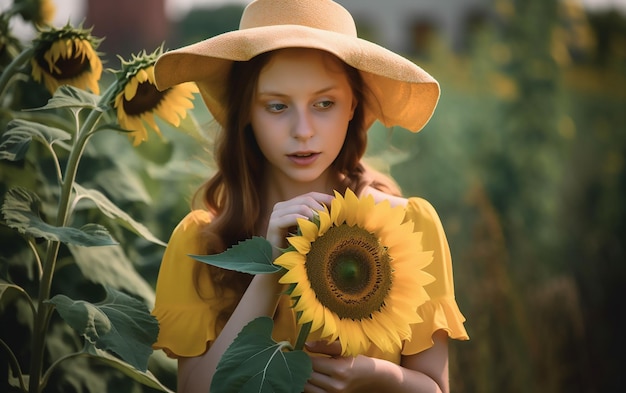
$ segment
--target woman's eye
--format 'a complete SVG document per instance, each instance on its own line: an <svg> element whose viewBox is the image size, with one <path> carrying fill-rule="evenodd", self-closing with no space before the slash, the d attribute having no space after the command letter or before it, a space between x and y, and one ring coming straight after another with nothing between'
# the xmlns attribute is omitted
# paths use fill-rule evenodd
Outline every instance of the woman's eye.
<svg viewBox="0 0 626 393"><path fill-rule="evenodd" d="M280 112L286 109L288 107L284 104L278 103L271 103L266 106L267 110L271 112Z"/></svg>
<svg viewBox="0 0 626 393"><path fill-rule="evenodd" d="M334 104L334 102L329 100L324 100L326 101L321 101L317 103L314 105L316 108L323 109L327 109L331 108Z"/></svg>

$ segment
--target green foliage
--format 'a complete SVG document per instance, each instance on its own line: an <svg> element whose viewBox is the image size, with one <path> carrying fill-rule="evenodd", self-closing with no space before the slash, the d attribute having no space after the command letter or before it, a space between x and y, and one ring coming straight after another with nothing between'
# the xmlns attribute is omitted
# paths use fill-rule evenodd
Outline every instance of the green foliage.
<svg viewBox="0 0 626 393"><path fill-rule="evenodd" d="M66 131L36 122L18 119L10 122L7 130L3 135L3 141L0 147L0 159L12 161L18 161L23 159L32 141L36 140L42 143L50 150L54 143L66 141L71 139L71 135Z"/></svg>
<svg viewBox="0 0 626 393"><path fill-rule="evenodd" d="M151 194L157 196L160 190L154 186L149 190L149 177L129 168L140 160L144 165L151 154L135 155L117 122L111 107L112 94L120 88L114 83L100 96L69 86L62 86L37 109L24 109L27 102L42 101L31 96L46 93L43 89L24 95L15 93L32 50L26 49L6 66L0 80L0 100L10 104L0 112L2 131L0 135L0 195L2 199L0 274L0 356L10 367L0 369L0 390L30 392L159 390L168 392L175 384L171 377L174 367L172 361L154 354L152 348L158 333L158 322L149 312L154 304L154 284L142 270L151 264L153 270L157 269L165 244L149 225L143 223L135 217L158 219L155 213L171 215L174 210L162 203L161 210L150 208ZM123 147L112 150L103 149L97 136L109 134L126 144L126 154L121 154ZM170 161L160 159L158 166L164 168ZM187 122L185 128L190 129L196 124ZM169 218L175 222L181 219L180 215ZM161 375L154 375L148 368L157 370Z"/></svg>
<svg viewBox="0 0 626 393"><path fill-rule="evenodd" d="M105 361L110 362L110 353L116 356L115 366L138 381L150 381L149 385L167 390L153 375L147 373L148 360L152 353L151 344L157 339L158 325L148 308L153 300L152 288L128 264L123 252L106 261L108 272L124 273L122 266L127 270L122 279L111 279L112 275L94 268L105 264L86 264L104 249L121 250L104 225L86 222L77 228L68 225L71 220L78 222L83 221L74 209L82 199L93 201L98 210L111 220L109 225L118 223L160 246L165 245L143 225L137 222L100 192L80 186L74 179L80 159L97 123L91 116L100 116L105 112L93 96L70 87L64 87L57 90L54 97L40 110L60 111L73 117L78 129L73 132L55 128L39 122L18 119L11 122L0 140L0 150L3 158L13 162L28 161L32 140L40 142L49 153L53 168L52 179L44 181L47 197L58 197L56 209L51 201L44 203L36 192L17 186L5 190L2 208L3 224L19 233L27 241L22 244L34 254L39 273L32 276L35 282L21 285L15 284L14 267L20 265L19 246L8 249L3 258L8 264L3 274L6 284L1 284L3 311L12 310L11 303L19 298L26 299L31 309L32 343L30 375L24 375L15 355L11 355L12 373L24 390L27 384L30 391L39 391L47 385L50 375L62 361L70 361L79 356L97 356L107 353ZM60 293L48 299L57 266L62 267L68 262L57 265L61 243L66 245L87 278L92 274L92 281L102 283L108 296L93 305L88 300L74 299ZM55 341L46 331L54 309L77 333L98 347L99 351L81 351L62 354L57 360L45 366L39 356L45 355L45 343ZM117 287L142 296L142 302L108 286ZM38 296L31 295L25 289L39 281ZM13 353L12 342L5 342L6 337L0 337L4 350ZM69 153L64 172L59 157ZM42 249L36 245L44 239L48 246ZM34 175L42 180L49 177L41 172ZM49 216L57 217L51 225L46 221ZM123 284L134 276L135 285ZM89 116L81 116L81 110L89 110ZM24 259L22 263L32 263L31 259ZM43 378L38 375L41 365ZM63 142L60 150L54 147Z"/></svg>
<svg viewBox="0 0 626 393"><path fill-rule="evenodd" d="M289 342L276 343L272 338L273 320L268 317L259 317L249 323L243 328L225 354L221 358L211 385L211 392L220 393L248 393L256 392L297 393L301 391L310 375L312 368L311 361L308 355L301 350L293 350Z"/></svg>
<svg viewBox="0 0 626 393"><path fill-rule="evenodd" d="M241 242L231 247L224 252L219 254L209 255L189 255L193 258L201 262L222 268L252 274L256 274L275 273L281 270L282 268L273 264L271 244L261 237L252 237Z"/></svg>
<svg viewBox="0 0 626 393"><path fill-rule="evenodd" d="M101 302L94 304L82 300L76 301L62 295L56 295L49 300L68 324L98 348L105 348L115 353L135 368L141 371L147 371L148 359L152 352L151 346L156 340L158 333L158 325L152 323L151 317L145 304L121 292L107 288L107 297Z"/></svg>
<svg viewBox="0 0 626 393"><path fill-rule="evenodd" d="M47 240L88 247L112 245L116 244L110 236L105 228L99 225L93 224L87 224L79 229L68 227L56 227L48 224L41 219L40 214L40 202L36 194L21 188L13 188L7 192L2 209L4 220L7 225L28 237L37 238L42 238Z"/></svg>
<svg viewBox="0 0 626 393"><path fill-rule="evenodd" d="M395 129L390 135L370 135L383 142L368 151L398 151L407 157L393 164L389 170L407 195L421 195L430 200L440 214L451 246L454 266L456 298L466 318L470 342L450 342L450 369L453 392L584 392L619 391L622 387L620 366L619 323L616 315L626 270L623 240L626 236L626 210L622 201L626 191L625 139L626 73L624 50L626 19L623 14L594 15L576 14L596 41L584 54L580 52L581 35L561 35L566 13L558 2L535 0L524 2L505 2L510 12L486 23L469 38L471 45L466 55L439 48L422 67L435 75L442 87L442 98L432 121L417 136Z"/></svg>

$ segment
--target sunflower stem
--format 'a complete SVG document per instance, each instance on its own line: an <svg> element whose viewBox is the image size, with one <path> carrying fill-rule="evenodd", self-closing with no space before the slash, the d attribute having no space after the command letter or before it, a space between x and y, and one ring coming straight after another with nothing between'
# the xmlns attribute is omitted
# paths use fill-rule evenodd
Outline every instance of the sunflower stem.
<svg viewBox="0 0 626 393"><path fill-rule="evenodd" d="M60 241L49 241L40 284L38 298L38 307L34 325L30 368L29 393L39 393L43 387L42 376L46 334L51 316L54 309L53 304L47 302L50 296L51 286L60 247ZM93 135L92 131L104 112L100 108L92 110L78 131L67 162L65 174L61 186L61 191L55 225L61 227L66 226L69 216L73 188L80 160L89 139ZM118 87L114 82L101 97L100 102L103 106L108 107L111 97Z"/></svg>
<svg viewBox="0 0 626 393"><path fill-rule="evenodd" d="M301 326L299 332L295 346L295 350L302 350L304 347L306 341L311 329L312 323L313 322L308 322Z"/></svg>
<svg viewBox="0 0 626 393"><path fill-rule="evenodd" d="M16 57L9 64L3 71L0 75L0 96L1 98L4 94L7 86L12 78L20 67L27 63L28 60L33 57L34 51L34 47L30 47L25 49Z"/></svg>

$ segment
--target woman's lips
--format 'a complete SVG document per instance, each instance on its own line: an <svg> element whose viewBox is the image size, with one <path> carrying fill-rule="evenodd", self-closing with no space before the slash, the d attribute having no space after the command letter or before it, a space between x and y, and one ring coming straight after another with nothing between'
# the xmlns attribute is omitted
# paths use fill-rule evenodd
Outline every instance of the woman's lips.
<svg viewBox="0 0 626 393"><path fill-rule="evenodd" d="M298 165L303 165L301 166L309 165L316 161L320 154L316 152L296 152L298 153L289 154L287 157L294 163Z"/></svg>

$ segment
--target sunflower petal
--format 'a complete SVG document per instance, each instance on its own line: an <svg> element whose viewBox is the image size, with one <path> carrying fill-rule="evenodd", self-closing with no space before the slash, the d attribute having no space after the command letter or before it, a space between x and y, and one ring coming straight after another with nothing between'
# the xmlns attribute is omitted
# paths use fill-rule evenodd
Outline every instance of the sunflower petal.
<svg viewBox="0 0 626 393"><path fill-rule="evenodd" d="M333 313L325 307L323 307L324 317L324 325L322 331L322 337L328 337L331 339L328 341L335 341L338 337L338 327L337 325L339 321L335 314Z"/></svg>
<svg viewBox="0 0 626 393"><path fill-rule="evenodd" d="M319 212L319 218L320 222L319 227L319 236L323 236L328 230L331 227L332 223L330 215L328 211L326 210L327 211Z"/></svg>
<svg viewBox="0 0 626 393"><path fill-rule="evenodd" d="M135 96L138 88L139 82L137 78L133 78L125 85L124 90L124 97L126 101L131 101Z"/></svg>
<svg viewBox="0 0 626 393"><path fill-rule="evenodd" d="M282 267L288 270L293 269L297 265L303 265L305 261L305 257L297 252L286 252L281 255L275 259L274 264Z"/></svg>
<svg viewBox="0 0 626 393"><path fill-rule="evenodd" d="M302 233L302 236L310 242L314 241L318 236L318 227L316 224L309 220L302 219L298 219L298 225Z"/></svg>
<svg viewBox="0 0 626 393"><path fill-rule="evenodd" d="M357 215L359 208L359 200L356 195L352 190L348 189L346 192L344 202L345 200L345 221L347 225L352 226L356 225L357 219Z"/></svg>
<svg viewBox="0 0 626 393"><path fill-rule="evenodd" d="M284 284L296 283L303 279L306 279L306 272L303 265L299 265L294 266L291 270L289 270L279 279L279 283Z"/></svg>
<svg viewBox="0 0 626 393"><path fill-rule="evenodd" d="M344 201L343 197L339 193L335 191L335 198L331 202L331 207L330 211L331 219L332 223L337 226L342 224L345 222Z"/></svg>
<svg viewBox="0 0 626 393"><path fill-rule="evenodd" d="M300 254L307 255L310 250L311 246L311 242L304 237L302 236L292 236L288 238L287 239L287 240L291 246L292 245Z"/></svg>

